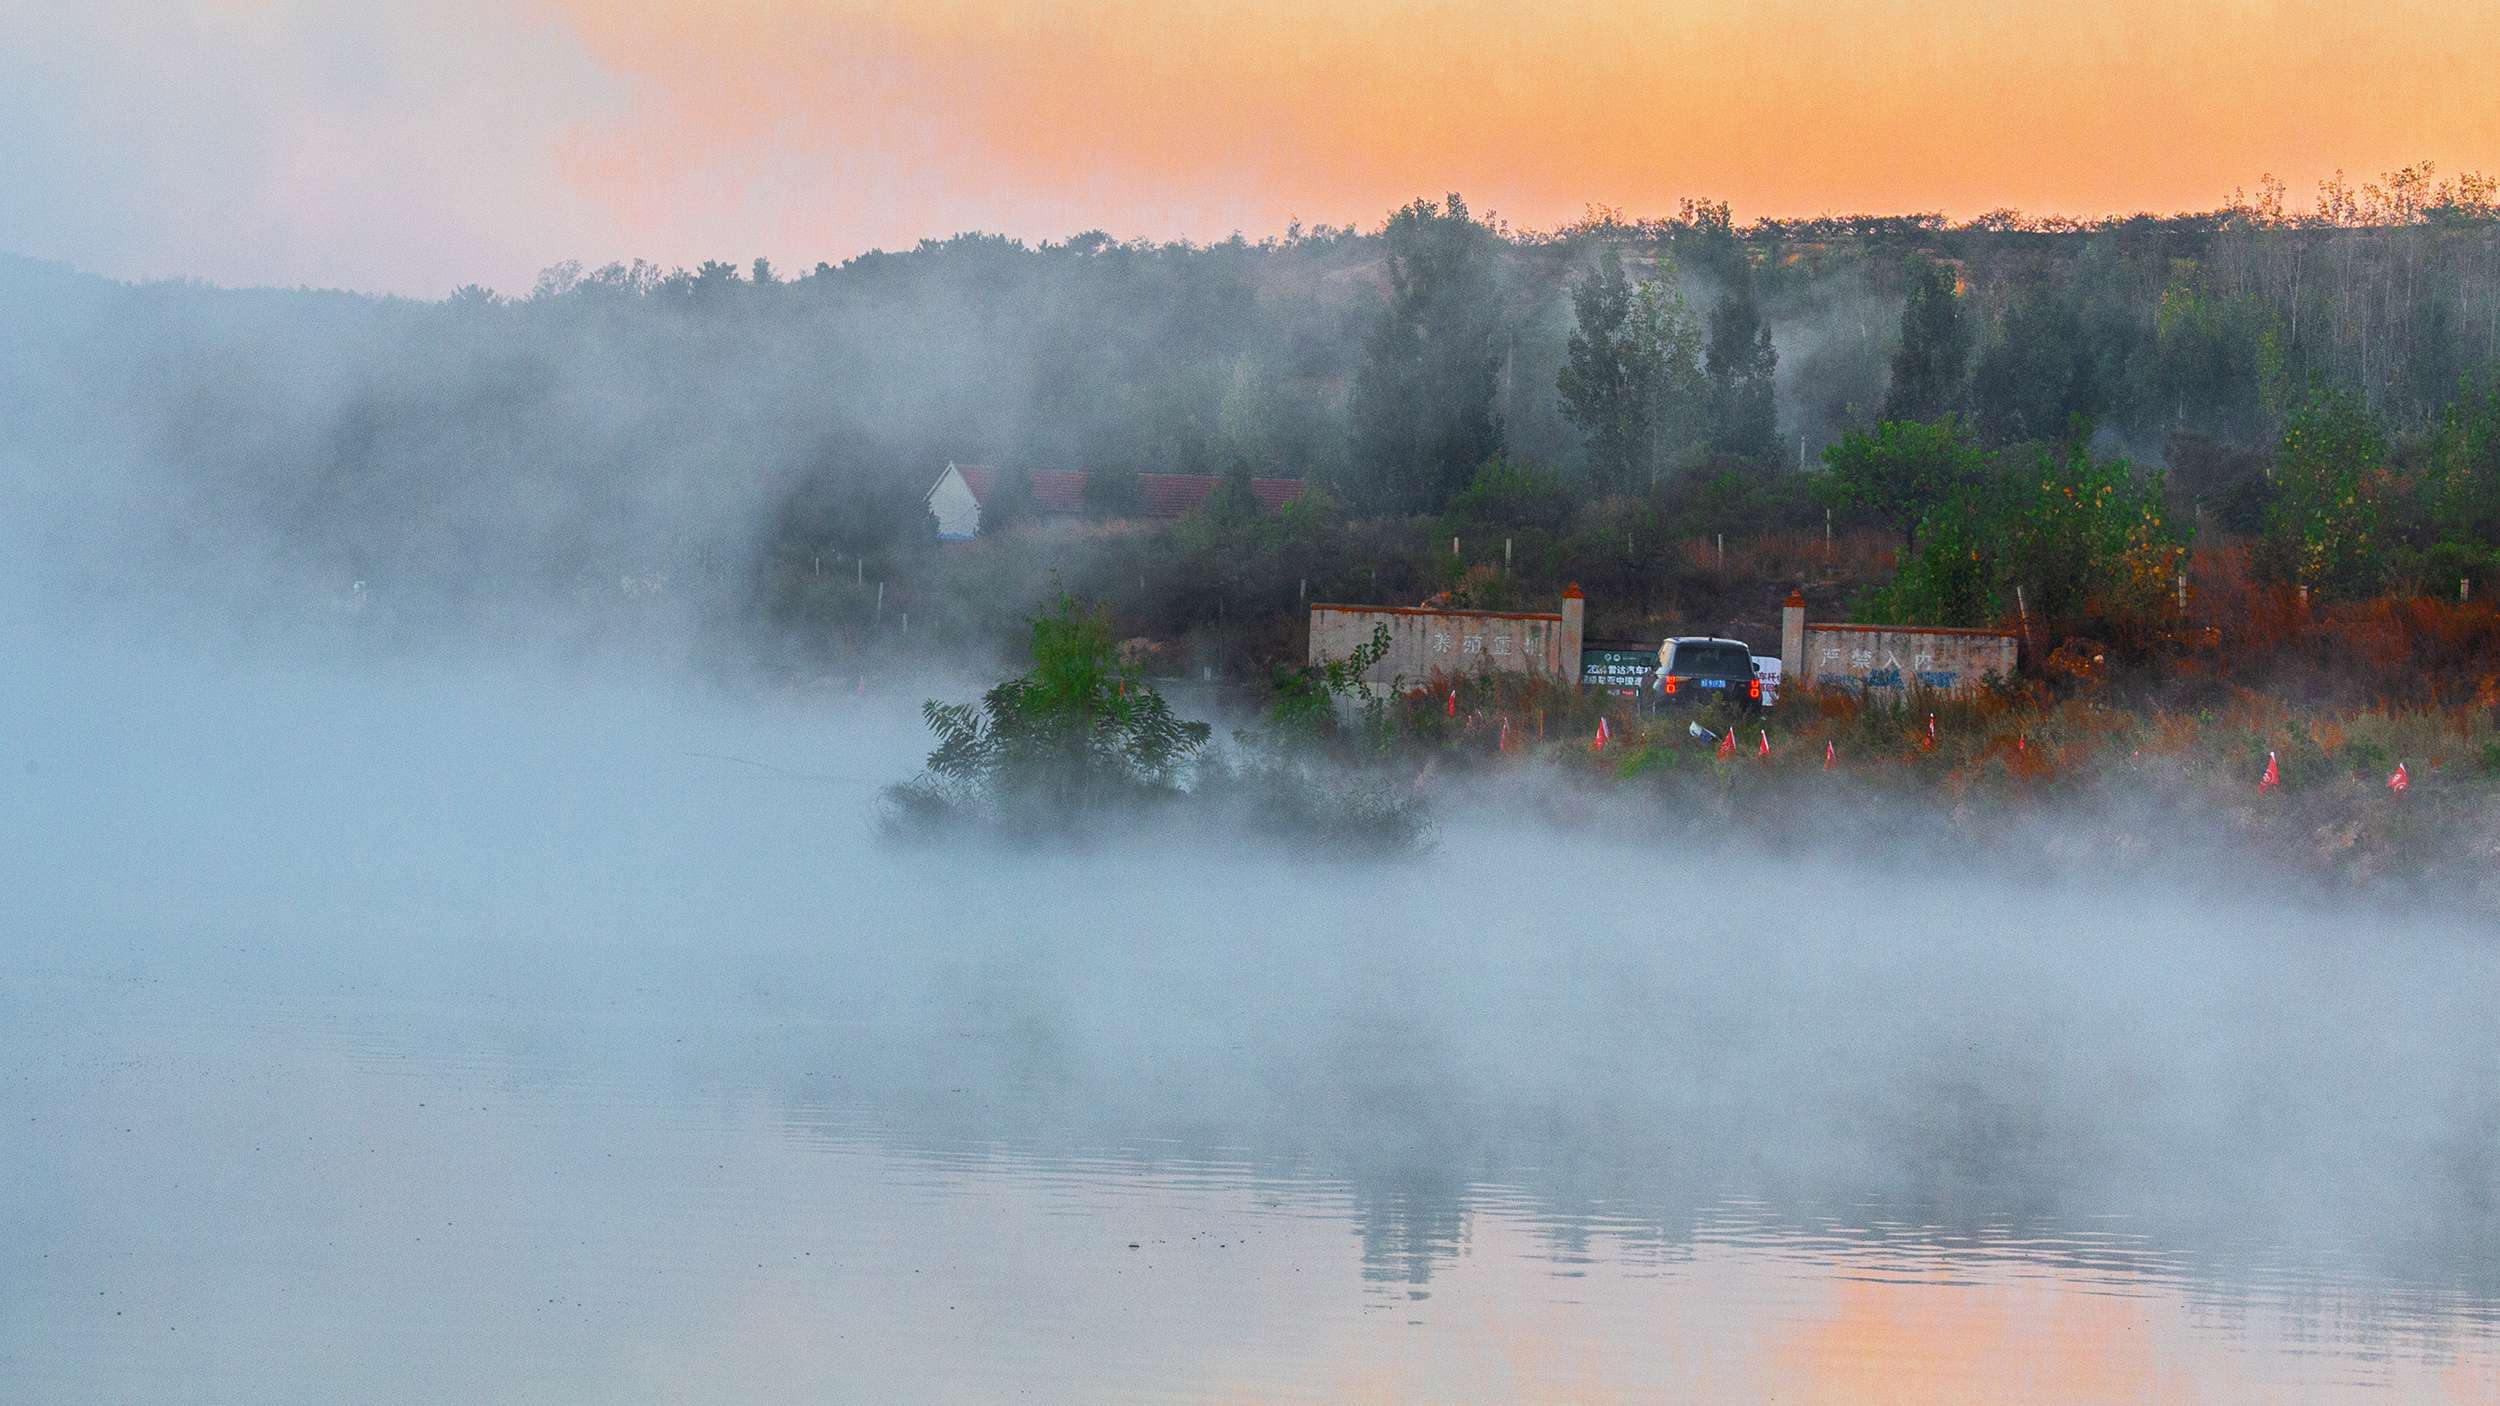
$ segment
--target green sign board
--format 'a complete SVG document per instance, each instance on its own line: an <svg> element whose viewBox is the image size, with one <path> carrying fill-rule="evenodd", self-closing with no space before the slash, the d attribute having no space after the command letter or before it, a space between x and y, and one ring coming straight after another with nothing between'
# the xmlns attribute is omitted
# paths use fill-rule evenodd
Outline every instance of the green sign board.
<svg viewBox="0 0 2500 1406"><path fill-rule="evenodd" d="M1584 645L1581 655L1581 687L1587 690L1602 691L1629 698L1642 697L1657 668L1658 654L1656 647Z"/></svg>

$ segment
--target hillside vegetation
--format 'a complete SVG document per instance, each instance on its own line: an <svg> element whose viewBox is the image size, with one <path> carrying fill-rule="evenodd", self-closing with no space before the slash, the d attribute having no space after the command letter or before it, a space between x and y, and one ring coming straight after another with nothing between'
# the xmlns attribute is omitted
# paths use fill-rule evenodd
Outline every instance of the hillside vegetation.
<svg viewBox="0 0 2500 1406"><path fill-rule="evenodd" d="M1877 216L1745 223L1707 201L1654 220L1603 212L1557 232L1516 231L1451 197L1395 210L1375 229L1302 228L1207 246L1123 242L1098 233L1037 245L972 234L788 273L764 265L554 267L517 298L469 287L436 304L323 292L116 284L22 261L0 264L13 315L0 350L1 446L62 565L99 588L174 592L265 611L353 597L375 628L453 626L547 607L631 619L659 601L735 630L738 647L801 673L848 674L882 653L1012 645L1032 608L1060 586L1110 606L1116 632L1160 648L1158 667L1252 678L1299 656L1299 606L1309 599L1541 604L1580 581L1597 635L1766 628L1779 595L1802 582L1820 613L1965 624L2024 618L2043 657L2075 637L2119 664L2211 654L2206 590L2295 605L2490 594L2500 533L2500 219L2491 181L2409 168L2357 186L2333 181L2303 210L2271 183L2205 214L2084 221ZM945 463L1305 476L1320 489L1273 517L1222 493L1189 521L1151 528L1030 524L973 547L938 549L919 498Z"/></svg>

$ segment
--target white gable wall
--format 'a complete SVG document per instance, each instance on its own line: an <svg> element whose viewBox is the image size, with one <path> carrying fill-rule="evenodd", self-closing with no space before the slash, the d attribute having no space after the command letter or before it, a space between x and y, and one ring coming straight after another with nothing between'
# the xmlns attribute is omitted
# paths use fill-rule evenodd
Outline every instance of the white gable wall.
<svg viewBox="0 0 2500 1406"><path fill-rule="evenodd" d="M941 477L929 492L927 502L937 524L937 535L944 540L967 540L978 536L980 521L979 503L959 470L950 462Z"/></svg>

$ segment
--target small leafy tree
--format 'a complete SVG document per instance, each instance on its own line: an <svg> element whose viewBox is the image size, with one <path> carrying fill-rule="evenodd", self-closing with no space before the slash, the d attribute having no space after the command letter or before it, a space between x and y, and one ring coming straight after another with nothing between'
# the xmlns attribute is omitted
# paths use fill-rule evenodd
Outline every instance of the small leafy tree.
<svg viewBox="0 0 2500 1406"><path fill-rule="evenodd" d="M1498 457L1480 466L1469 486L1450 503L1449 516L1455 521L1484 527L1555 530L1568 520L1575 503L1567 485L1527 464Z"/></svg>
<svg viewBox="0 0 2500 1406"><path fill-rule="evenodd" d="M2070 444L2062 452L2040 451L2029 480L2016 479L2006 530L2002 566L2010 584L2024 585L2032 609L2045 619L2058 623L2089 613L2120 635L2142 640L2175 609L2174 576L2185 553L2164 519L2162 482L2157 474L2140 474L2124 459L2095 460L2081 444Z"/></svg>
<svg viewBox="0 0 2500 1406"><path fill-rule="evenodd" d="M1859 603L1858 614L1873 623L1969 628L1987 625L2000 613L1994 579L1996 569L1987 506L1973 493L1951 505L1941 505L1926 517L1918 550L1904 555L1892 580Z"/></svg>
<svg viewBox="0 0 2500 1406"><path fill-rule="evenodd" d="M2381 523L2388 448L2383 428L2365 405L2347 394L2328 392L2313 396L2292 415L2279 444L2276 477L2279 493L2268 517L2265 559L2282 577L2342 597L2366 594L2376 585L2383 547Z"/></svg>
<svg viewBox="0 0 2500 1406"><path fill-rule="evenodd" d="M1851 430L1824 453L1826 471L1817 482L1822 495L1833 507L1865 514L1902 533L1905 553L1917 552L1921 526L1935 509L1983 476L1988 459L1958 417L1947 415L1933 421L1884 421L1871 431Z"/></svg>
<svg viewBox="0 0 2500 1406"><path fill-rule="evenodd" d="M1106 616L1063 593L1051 609L1031 620L1032 671L994 686L977 705L926 702L922 713L937 740L923 780L907 785L896 799L908 804L945 793L998 806L1010 822L1064 823L1106 803L1175 794L1184 771L1210 739L1208 724L1180 719L1135 665L1121 661Z"/></svg>
<svg viewBox="0 0 2500 1406"><path fill-rule="evenodd" d="M1345 658L1276 671L1273 682L1275 696L1269 713L1277 731L1290 738L1310 739L1330 734L1339 722L1338 703L1347 701L1359 708L1373 736L1384 736L1387 697L1364 680L1364 675L1391 652L1392 638L1387 625L1376 625L1370 640L1357 647Z"/></svg>

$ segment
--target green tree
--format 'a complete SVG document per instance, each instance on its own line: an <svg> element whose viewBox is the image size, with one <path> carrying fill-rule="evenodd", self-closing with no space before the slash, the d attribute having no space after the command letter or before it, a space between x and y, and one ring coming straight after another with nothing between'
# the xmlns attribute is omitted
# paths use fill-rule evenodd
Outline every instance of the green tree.
<svg viewBox="0 0 2500 1406"><path fill-rule="evenodd" d="M1731 207L1726 201L1683 199L1668 237L1679 258L1689 253L1691 265L1716 282L1732 283L1747 271L1747 251L1733 224Z"/></svg>
<svg viewBox="0 0 2500 1406"><path fill-rule="evenodd" d="M1614 245L1602 244L1595 265L1574 283L1572 293L1576 323L1557 382L1563 413L1583 434L1591 478L1602 492L1620 492L1645 476L1655 447L1657 402L1664 380L1663 347L1656 336L1645 336L1641 316L1645 312Z"/></svg>
<svg viewBox="0 0 2500 1406"><path fill-rule="evenodd" d="M2271 420L2268 401L2281 377L2281 350L2265 310L2252 297L2223 297L2182 278L2161 294L2156 308L2150 396L2152 408L2174 428L2200 429L2225 439L2260 439Z"/></svg>
<svg viewBox="0 0 2500 1406"><path fill-rule="evenodd" d="M1988 441L1999 444L2057 438L2072 433L2098 413L2102 397L2097 361L2074 298L2062 289L2040 286L2019 292L2006 308L1999 331L1979 359L1970 390L1976 427Z"/></svg>
<svg viewBox="0 0 2500 1406"><path fill-rule="evenodd" d="M1445 205L1420 199L1392 215L1384 232L1390 297L1368 339L1354 382L1352 404L1356 485L1374 507L1406 511L1431 511L1463 487L1478 466L1501 451L1504 431L1493 401L1504 349L1493 231L1474 221L1460 195L1451 194Z"/></svg>
<svg viewBox="0 0 2500 1406"><path fill-rule="evenodd" d="M1666 473L1683 466L1702 451L1709 437L1711 405L1710 385L1703 368L1703 331L1681 291L1673 260L1662 254L1656 275L1642 283L1635 294L1629 328L1640 347L1640 360L1658 376L1650 413L1652 438L1642 467L1650 486L1655 487Z"/></svg>
<svg viewBox="0 0 2500 1406"><path fill-rule="evenodd" d="M1911 266L1909 294L1902 318L1899 344L1891 360L1891 376L1882 407L1883 420L1933 420L1958 408L1968 359L1969 342L1951 269L1934 260L1921 257Z"/></svg>
<svg viewBox="0 0 2500 1406"><path fill-rule="evenodd" d="M1825 471L1818 479L1819 492L1830 506L1867 515L1902 534L1905 554L1918 551L1922 523L1935 508L1983 478L1988 459L1958 417L1948 415L1934 421L1884 421L1871 430L1851 430L1824 452Z"/></svg>
<svg viewBox="0 0 2500 1406"><path fill-rule="evenodd" d="M1031 620L1032 670L989 689L979 704L924 703L923 715L938 742L927 761L927 777L906 786L896 798L908 804L948 793L997 805L1010 823L1061 823L1106 803L1175 792L1184 770L1209 741L1209 725L1180 719L1134 664L1121 661L1106 615L1062 594L1052 608Z"/></svg>
<svg viewBox="0 0 2500 1406"><path fill-rule="evenodd" d="M1254 490L1254 476L1247 461L1235 460L1218 478L1215 488L1192 512L1192 516L1226 532L1238 532L1254 527L1263 515Z"/></svg>
<svg viewBox="0 0 2500 1406"><path fill-rule="evenodd" d="M1937 505L1924 516L1920 547L1899 560L1893 579L1860 602L1858 611L1868 622L1973 629L1990 624L2001 612L1995 587L1996 565L1993 555L1994 524L1988 521L1993 506L1977 493L1965 493L1951 503Z"/></svg>
<svg viewBox="0 0 2500 1406"><path fill-rule="evenodd" d="M2117 459L2095 459L2079 441L2037 448L2027 469L1982 468L1954 484L1922 514L1917 547L1903 555L1892 581L1864 604L1878 621L1967 627L1990 625L2008 613L2019 589L2031 613L2055 631L2089 627L2134 650L2157 640L2175 614L2174 578L2185 551L2164 516L2162 479Z"/></svg>
<svg viewBox="0 0 2500 1406"><path fill-rule="evenodd" d="M2069 441L2062 448L2037 450L2028 476L2013 476L1999 565L2008 585L2023 585L2030 608L2045 621L2063 622L2088 614L2140 635L2164 621L2175 605L2174 576L2184 552L2164 516L2162 479L2157 473L2140 473L2124 459L2095 459L2082 443Z"/></svg>
<svg viewBox="0 0 2500 1406"><path fill-rule="evenodd" d="M1777 454L1775 383L1777 357L1768 324L1761 312L1750 267L1740 262L1726 291L1710 311L1705 363L1711 398L1711 448L1765 461Z"/></svg>
<svg viewBox="0 0 2500 1406"><path fill-rule="evenodd" d="M1275 392L1259 369L1245 357L1234 362L1217 409L1216 450L1228 462L1236 458L1263 467L1273 467L1279 460L1274 424L1278 414Z"/></svg>
<svg viewBox="0 0 2500 1406"><path fill-rule="evenodd" d="M1383 741L1388 695L1365 681L1364 676L1392 651L1392 639L1387 625L1376 625L1372 636L1343 659L1274 669L1271 676L1270 722L1288 739L1307 740L1333 735L1338 729L1344 709L1357 710L1372 737Z"/></svg>
<svg viewBox="0 0 2500 1406"><path fill-rule="evenodd" d="M2288 421L2277 451L2277 496L2268 516L2264 558L2282 578L2342 597L2366 594L2377 587L2384 544L2381 525L2388 448L2383 428L2365 404L2345 392L2320 392L2301 404Z"/></svg>
<svg viewBox="0 0 2500 1406"><path fill-rule="evenodd" d="M2486 552L2500 545L2500 378L2480 388L2462 387L2456 399L2447 406L2429 446L2428 467L2432 525L2443 542L2475 546Z"/></svg>
<svg viewBox="0 0 2500 1406"><path fill-rule="evenodd" d="M1453 519L1474 526L1552 531L1560 529L1570 516L1575 499L1564 483L1529 466L1498 458L1483 464L1467 489L1451 501L1449 512Z"/></svg>
<svg viewBox="0 0 2500 1406"><path fill-rule="evenodd" d="M689 295L699 303L720 304L735 296L743 287L739 269L733 264L708 259L702 263L690 278L687 287Z"/></svg>

